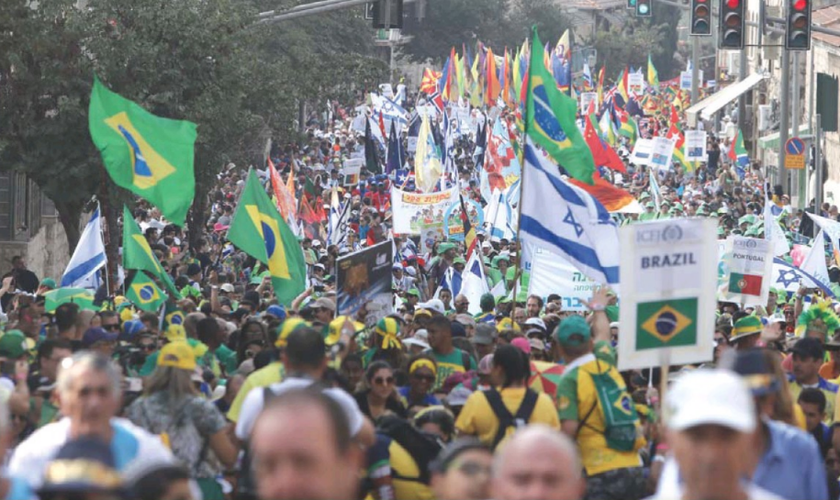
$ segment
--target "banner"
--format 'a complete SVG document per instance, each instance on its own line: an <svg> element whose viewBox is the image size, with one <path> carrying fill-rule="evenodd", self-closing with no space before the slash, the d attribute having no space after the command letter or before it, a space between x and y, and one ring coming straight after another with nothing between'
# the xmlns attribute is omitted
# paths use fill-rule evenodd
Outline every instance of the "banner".
<svg viewBox="0 0 840 500"><path fill-rule="evenodd" d="M440 241L446 241L446 236L441 222L436 224L422 225L420 231L420 253L429 253L431 252L435 242Z"/></svg>
<svg viewBox="0 0 840 500"><path fill-rule="evenodd" d="M647 368L663 364L665 360L672 365L690 364L712 360L713 351L713 337L716 300L714 291L716 276L716 221L709 219L676 219L629 225L619 229L621 249L621 289L633 292L622 295L620 311L620 330L618 338L618 370Z"/></svg>
<svg viewBox="0 0 840 500"><path fill-rule="evenodd" d="M597 93L593 92L585 92L580 94L580 111L581 115L586 116L587 111L589 107L590 102L596 101L597 97Z"/></svg>
<svg viewBox="0 0 840 500"><path fill-rule="evenodd" d="M555 293L561 296L562 303L562 311L586 311L587 309L583 302L589 300L598 284L580 272L569 263L552 253L541 249L535 249L530 262L530 277L528 287L528 294L534 294L546 299L549 294Z"/></svg>
<svg viewBox="0 0 840 500"><path fill-rule="evenodd" d="M680 73L680 90L691 90L692 73L691 71L684 71ZM702 87L703 77L703 70L699 70L698 84Z"/></svg>
<svg viewBox="0 0 840 500"><path fill-rule="evenodd" d="M640 73L631 73L627 76L628 88L628 92L632 95L639 96L643 95L645 82L644 81L644 76Z"/></svg>
<svg viewBox="0 0 840 500"><path fill-rule="evenodd" d="M444 214L442 228L446 239L450 239L458 241L464 241L463 224L461 217L462 210L461 209L460 201L457 201L449 206ZM467 208L469 219L473 227L478 228L482 226L484 222L484 211L481 205L472 199L464 199Z"/></svg>
<svg viewBox="0 0 840 500"><path fill-rule="evenodd" d="M393 312L392 274L393 256L393 241L389 240L371 247L367 248L338 259L336 263L337 310L339 315L355 315L363 305L367 309L366 326L372 326L380 319Z"/></svg>
<svg viewBox="0 0 840 500"><path fill-rule="evenodd" d="M705 132L701 130L689 130L685 132L684 155L686 160L690 162L695 161L707 162L707 154L706 147L707 145Z"/></svg>
<svg viewBox="0 0 840 500"><path fill-rule="evenodd" d="M773 260L772 242L762 239L731 236L726 241L727 245L724 253L723 264L721 271L723 275L722 286L719 292L719 300L741 303L745 305L763 305L767 303L770 285Z"/></svg>
<svg viewBox="0 0 840 500"><path fill-rule="evenodd" d="M454 187L441 192L429 193L416 193L404 191L392 186L391 194L393 217L393 231L397 234L406 234L419 235L423 226L430 225L436 222L442 224L444 214L450 205L458 201L458 188Z"/></svg>
<svg viewBox="0 0 840 500"><path fill-rule="evenodd" d="M630 163L637 165L650 165L654 149L654 141L650 139L638 139L635 144L629 159Z"/></svg>
<svg viewBox="0 0 840 500"><path fill-rule="evenodd" d="M653 167L664 170L669 170L671 166L671 160L675 144L673 140L665 137L660 136L653 139L653 150L651 158L650 166Z"/></svg>

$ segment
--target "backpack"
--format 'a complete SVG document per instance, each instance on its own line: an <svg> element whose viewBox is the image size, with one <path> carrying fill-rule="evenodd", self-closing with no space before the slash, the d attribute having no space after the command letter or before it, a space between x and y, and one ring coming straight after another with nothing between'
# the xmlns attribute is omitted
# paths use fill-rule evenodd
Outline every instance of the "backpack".
<svg viewBox="0 0 840 500"><path fill-rule="evenodd" d="M386 435L405 449L415 462L420 473L419 478L404 477L392 468L392 477L399 480L410 481L417 481L429 486L431 477L429 465L440 453L442 446L435 437L419 430L403 419L393 416L384 416L378 420L377 432Z"/></svg>
<svg viewBox="0 0 840 500"><path fill-rule="evenodd" d="M501 395L494 387L483 392L492 410L496 416L499 422L499 426L493 441L492 446L494 450L507 435L509 429L513 427L514 429L526 426L535 408L538 398L538 393L530 388L526 388L525 395L515 415L512 415L504 403Z"/></svg>
<svg viewBox="0 0 840 500"><path fill-rule="evenodd" d="M611 374L612 368L601 374L600 362L595 358L599 373L586 372L592 379L597 395L596 401L582 420L578 428L578 433L597 406L601 406L605 428L603 432L607 445L611 449L623 452L628 452L636 450L638 416L632 399L623 383L619 384Z"/></svg>

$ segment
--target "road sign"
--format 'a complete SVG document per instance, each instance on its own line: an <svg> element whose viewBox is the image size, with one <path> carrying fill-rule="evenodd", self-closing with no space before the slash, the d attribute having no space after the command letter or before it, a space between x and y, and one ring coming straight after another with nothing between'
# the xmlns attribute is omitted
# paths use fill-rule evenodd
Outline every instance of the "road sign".
<svg viewBox="0 0 840 500"><path fill-rule="evenodd" d="M805 165L805 158L804 154L805 150L805 145L803 140L797 137L793 137L788 139L785 145L785 169L804 169Z"/></svg>

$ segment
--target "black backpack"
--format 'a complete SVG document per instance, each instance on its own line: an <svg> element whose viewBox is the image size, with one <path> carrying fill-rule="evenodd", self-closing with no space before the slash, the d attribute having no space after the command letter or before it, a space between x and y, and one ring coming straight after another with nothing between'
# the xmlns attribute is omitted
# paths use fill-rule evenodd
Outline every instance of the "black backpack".
<svg viewBox="0 0 840 500"><path fill-rule="evenodd" d="M499 426L493 441L492 446L494 450L505 437L510 427L518 428L527 425L534 410L538 399L538 393L530 388L526 388L525 396L515 415L512 415L504 403L501 395L494 387L483 392L492 410L496 416L499 422Z"/></svg>
<svg viewBox="0 0 840 500"><path fill-rule="evenodd" d="M377 432L386 435L405 449L411 456L415 462L420 472L420 478L411 478L402 476L392 469L392 478L407 481L418 481L429 486L431 477L429 465L440 453L442 446L434 436L422 432L406 421L395 416L383 416L378 421Z"/></svg>

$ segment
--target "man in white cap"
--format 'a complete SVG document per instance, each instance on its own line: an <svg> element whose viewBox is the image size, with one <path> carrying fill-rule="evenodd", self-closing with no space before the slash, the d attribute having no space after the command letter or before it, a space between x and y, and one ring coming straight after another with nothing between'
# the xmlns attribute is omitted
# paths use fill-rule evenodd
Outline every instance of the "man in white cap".
<svg viewBox="0 0 840 500"><path fill-rule="evenodd" d="M752 445L757 422L755 405L751 394L742 378L727 370L699 369L681 376L666 397L666 436L679 470L681 480L678 491L660 489L654 499L670 499L674 498L716 500L776 500L781 498L744 480L749 476L756 461Z"/></svg>

